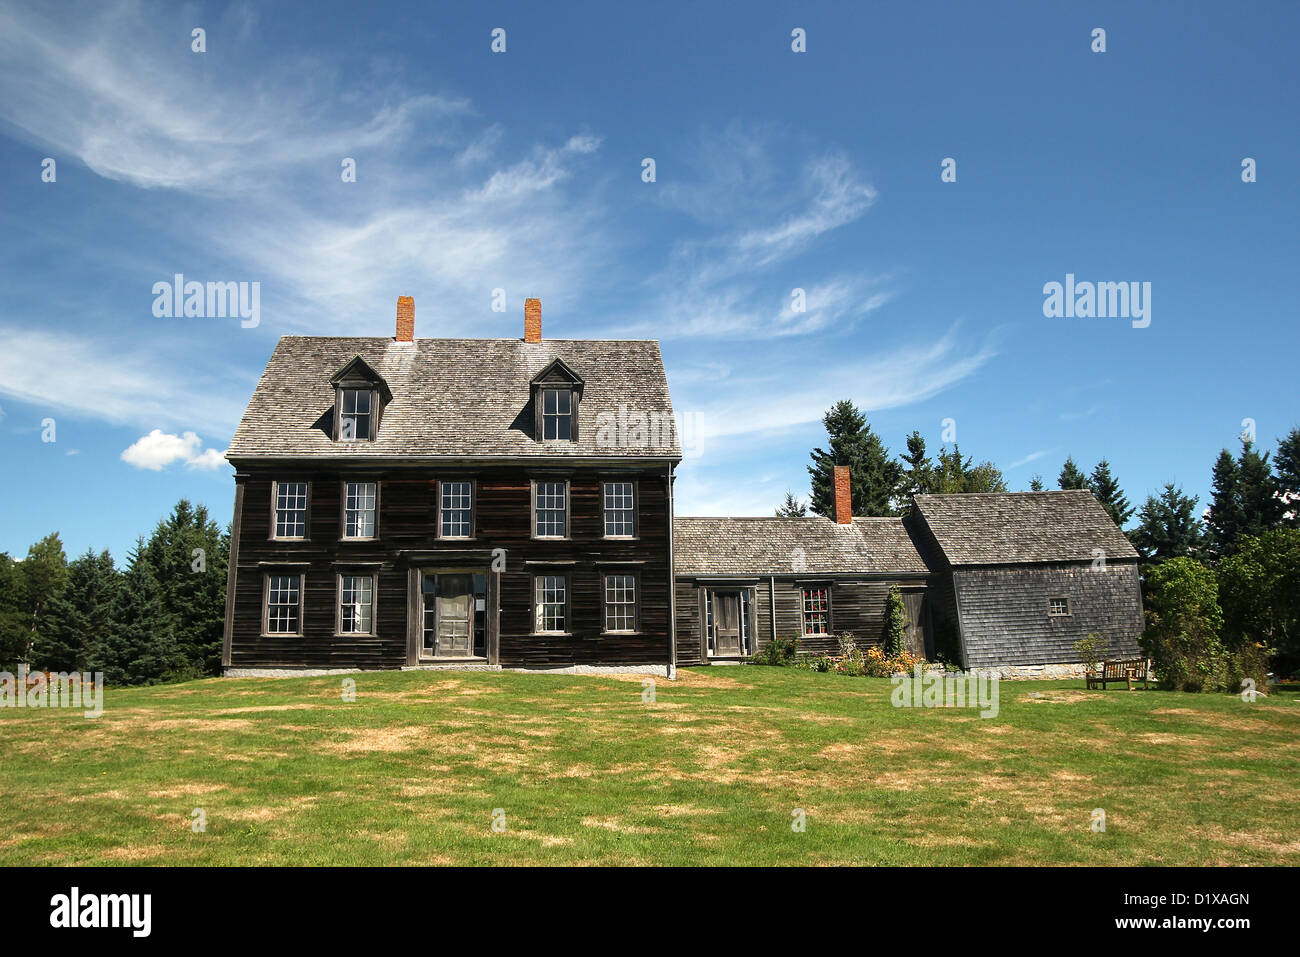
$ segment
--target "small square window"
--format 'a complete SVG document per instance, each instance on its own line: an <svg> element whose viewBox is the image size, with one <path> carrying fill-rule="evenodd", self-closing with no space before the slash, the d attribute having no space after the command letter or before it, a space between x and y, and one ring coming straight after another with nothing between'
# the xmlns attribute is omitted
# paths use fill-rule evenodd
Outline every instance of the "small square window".
<svg viewBox="0 0 1300 957"><path fill-rule="evenodd" d="M1065 597L1054 597L1049 599L1049 615L1052 617L1062 617L1070 615L1069 599Z"/></svg>

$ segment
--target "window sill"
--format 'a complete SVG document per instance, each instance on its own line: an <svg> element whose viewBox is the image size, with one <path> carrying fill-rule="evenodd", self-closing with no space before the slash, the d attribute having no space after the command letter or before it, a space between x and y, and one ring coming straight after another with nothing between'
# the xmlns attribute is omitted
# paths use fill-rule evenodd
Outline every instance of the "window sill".
<svg viewBox="0 0 1300 957"><path fill-rule="evenodd" d="M275 542L298 543L309 543L311 538L303 537L285 537L273 536L267 541Z"/></svg>
<svg viewBox="0 0 1300 957"><path fill-rule="evenodd" d="M600 637L615 637L640 636L647 633L638 630L621 630L617 631L602 631L599 633Z"/></svg>
<svg viewBox="0 0 1300 957"><path fill-rule="evenodd" d="M335 632L332 637L335 639L355 639L359 638L366 639L375 639L379 637L377 634L369 633L341 633Z"/></svg>
<svg viewBox="0 0 1300 957"><path fill-rule="evenodd" d="M365 537L343 536L338 540L342 543L354 542L363 543L374 543L380 541L378 536Z"/></svg>
<svg viewBox="0 0 1300 957"><path fill-rule="evenodd" d="M572 633L565 631L560 632L552 631L534 631L526 637L572 637Z"/></svg>
<svg viewBox="0 0 1300 957"><path fill-rule="evenodd" d="M300 638L305 637L300 633L268 633L262 632L259 637L262 638Z"/></svg>

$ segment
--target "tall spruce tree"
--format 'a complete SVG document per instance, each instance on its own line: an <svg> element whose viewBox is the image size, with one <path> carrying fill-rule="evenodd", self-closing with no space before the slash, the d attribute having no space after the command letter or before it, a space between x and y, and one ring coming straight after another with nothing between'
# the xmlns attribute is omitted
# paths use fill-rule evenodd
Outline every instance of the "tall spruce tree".
<svg viewBox="0 0 1300 957"><path fill-rule="evenodd" d="M1108 461L1103 458L1095 467L1090 477L1089 485L1094 495L1106 510L1116 525L1122 529L1132 516L1134 511L1116 479L1112 475Z"/></svg>
<svg viewBox="0 0 1300 957"><path fill-rule="evenodd" d="M25 587L20 563L15 562L7 553L0 553L0 670L13 671L21 660L30 641L30 626L25 611Z"/></svg>
<svg viewBox="0 0 1300 957"><path fill-rule="evenodd" d="M900 485L900 496L905 506L910 504L911 496L931 492L934 479L934 467L927 454L925 439L915 430L906 438L907 452L901 457L904 468Z"/></svg>
<svg viewBox="0 0 1300 957"><path fill-rule="evenodd" d="M1240 538L1245 521L1239 489L1239 473L1237 462L1226 448L1221 450L1213 468L1211 497L1206 522L1210 551L1213 556L1219 557L1230 552Z"/></svg>
<svg viewBox="0 0 1300 957"><path fill-rule="evenodd" d="M822 420L829 438L829 451L817 447L811 454L812 464L808 468L811 480L810 508L817 515L834 516L834 493L833 470L836 465L848 465L852 489L852 511L855 516L887 516L895 513L893 506L902 474L901 468L869 425L860 410L849 400L840 400L826 413Z"/></svg>
<svg viewBox="0 0 1300 957"><path fill-rule="evenodd" d="M33 666L58 672L97 670L95 659L100 643L107 637L111 624L111 610L118 586L118 573L107 549L97 554L91 549L69 564L66 586L61 595L50 600L43 611L37 637L32 650Z"/></svg>
<svg viewBox="0 0 1300 957"><path fill-rule="evenodd" d="M1212 471L1212 496L1207 523L1209 530L1212 556L1217 560L1233 553L1244 537L1260 535L1282 523L1284 506L1278 495L1278 484L1273 476L1268 453L1260 454L1249 439L1243 437L1241 451L1235 460L1227 449L1222 449Z"/></svg>
<svg viewBox="0 0 1300 957"><path fill-rule="evenodd" d="M171 620L179 662L176 677L219 674L224 621L229 539L210 518L204 506L193 506L187 499L181 499L168 517L159 522L145 545L146 556L160 586L163 607Z"/></svg>
<svg viewBox="0 0 1300 957"><path fill-rule="evenodd" d="M1186 495L1172 483L1166 483L1159 497L1149 495L1138 513L1138 525L1128 536L1146 563L1156 564L1174 557L1197 557L1204 547L1205 531L1196 511L1197 498Z"/></svg>
<svg viewBox="0 0 1300 957"><path fill-rule="evenodd" d="M1036 474L1031 478L1030 485L1030 491L1037 492L1041 492L1045 490L1044 482L1041 474Z"/></svg>
<svg viewBox="0 0 1300 957"><path fill-rule="evenodd" d="M787 490L783 504L776 509L775 513L777 517L806 517L807 513L807 507L794 494L792 490Z"/></svg>
<svg viewBox="0 0 1300 957"><path fill-rule="evenodd" d="M111 611L112 623L97 655L106 680L110 684L153 684L173 675L182 663L178 654L173 617L165 608L163 590L149 560L144 540L140 538L132 551Z"/></svg>
<svg viewBox="0 0 1300 957"><path fill-rule="evenodd" d="M1286 510L1283 523L1295 527L1300 527L1300 428L1293 428L1286 437L1280 440L1273 458L1273 462L1279 494Z"/></svg>
<svg viewBox="0 0 1300 957"><path fill-rule="evenodd" d="M1058 487L1062 490L1079 490L1088 488L1088 478L1071 457L1067 457L1058 477Z"/></svg>

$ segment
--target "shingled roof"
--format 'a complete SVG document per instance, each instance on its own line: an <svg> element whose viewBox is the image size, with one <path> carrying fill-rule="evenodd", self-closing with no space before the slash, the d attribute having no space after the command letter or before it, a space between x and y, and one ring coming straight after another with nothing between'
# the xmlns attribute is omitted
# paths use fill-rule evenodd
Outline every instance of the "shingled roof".
<svg viewBox="0 0 1300 957"><path fill-rule="evenodd" d="M722 576L728 575L855 574L928 573L928 569L901 518L855 518L851 524L841 525L825 517L788 518L784 517L679 517L674 519L674 561L677 575Z"/></svg>
<svg viewBox="0 0 1300 957"><path fill-rule="evenodd" d="M921 516L932 531L945 557L953 565L979 565L1093 560L1093 549L1102 548L1107 560L1136 560L1138 554L1098 501L1088 490L920 495L914 497Z"/></svg>
<svg viewBox="0 0 1300 957"><path fill-rule="evenodd" d="M681 458L659 344L652 340L547 340L531 343L516 339L418 339L401 343L389 338L285 336L279 340L230 444L227 458L325 456L364 459L442 456L459 458L499 456ZM373 442L335 442L331 436L335 393L330 377L358 356L385 381L392 394ZM578 413L578 438L574 441L535 441L530 380L558 358L584 382ZM628 446L601 440L598 418L602 412L622 417L658 413L663 429L647 429L646 442Z"/></svg>

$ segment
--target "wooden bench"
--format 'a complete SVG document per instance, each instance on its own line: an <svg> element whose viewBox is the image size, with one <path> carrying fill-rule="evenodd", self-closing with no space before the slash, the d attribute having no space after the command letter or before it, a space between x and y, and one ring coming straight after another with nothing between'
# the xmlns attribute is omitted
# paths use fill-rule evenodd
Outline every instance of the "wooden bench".
<svg viewBox="0 0 1300 957"><path fill-rule="evenodd" d="M1089 670L1086 675L1086 685L1088 689L1102 688L1104 691L1108 683L1125 682L1129 691L1133 689L1135 681L1141 681L1144 688L1148 688L1149 672L1149 661L1145 659L1126 659L1103 662L1101 672Z"/></svg>

